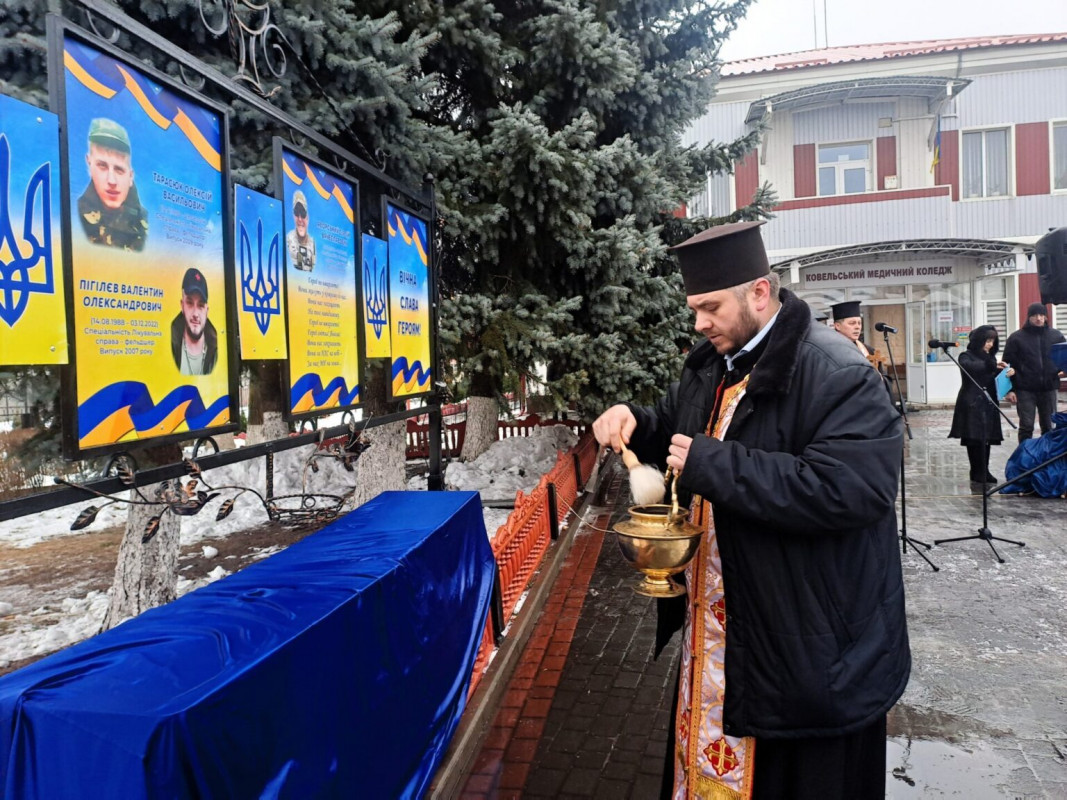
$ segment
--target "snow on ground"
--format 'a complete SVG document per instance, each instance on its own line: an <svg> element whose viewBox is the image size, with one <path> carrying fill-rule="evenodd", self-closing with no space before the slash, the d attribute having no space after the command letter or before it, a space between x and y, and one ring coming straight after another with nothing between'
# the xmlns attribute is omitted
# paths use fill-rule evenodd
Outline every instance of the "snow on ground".
<svg viewBox="0 0 1067 800"><path fill-rule="evenodd" d="M569 450L578 438L567 426L543 426L528 437L514 437L498 441L473 462L450 462L445 473L446 489L482 492L483 502L512 502L518 489L528 493L556 463L559 450ZM97 634L108 605L106 592L91 592L82 599L65 599L59 608L42 607L12 620L14 629L0 637L0 666L30 657L50 653ZM266 459L255 459L204 472L201 479L222 494L196 516L183 518L180 538L182 546L219 538L268 522L262 503L248 491L239 496L229 517L219 522L214 521L219 504L236 493L222 486L250 486L262 492L265 485ZM359 472L349 473L327 459L320 459L318 474L307 468L307 459L315 451L313 445L275 454L274 480L276 496L303 492L342 495L354 486ZM70 525L84 507L103 503L99 498L78 504L0 523L0 544L22 548L56 537L80 535L81 531L70 531ZM220 564L204 578L190 581L179 575L177 589L178 597L231 573ZM103 509L89 529L125 524L126 505L116 504ZM483 508L487 534L491 540L511 512L511 508ZM414 476L407 485L410 490L426 490L426 476ZM217 556L218 550L205 543L201 548L206 559ZM255 557L264 559L278 550L272 547L261 550ZM0 594L0 616L4 615L5 605Z"/></svg>

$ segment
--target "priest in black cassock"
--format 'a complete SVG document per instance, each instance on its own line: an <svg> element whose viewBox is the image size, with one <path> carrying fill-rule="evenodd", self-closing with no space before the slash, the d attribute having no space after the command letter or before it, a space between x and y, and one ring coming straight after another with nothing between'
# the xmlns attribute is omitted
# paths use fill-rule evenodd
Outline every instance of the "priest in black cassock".
<svg viewBox="0 0 1067 800"><path fill-rule="evenodd" d="M677 485L694 523L706 528L698 553L685 572L688 597L660 600L660 647L672 633L672 620L682 624L681 661L665 796L708 798L884 798L886 714L906 688L910 667L895 507L902 442L900 420L877 374L849 340L813 320L809 306L780 285L769 265L757 222L713 227L676 247L689 306L702 341L689 351L680 379L654 407L612 406L593 425L598 441L618 451L624 441L642 461L681 470Z"/></svg>

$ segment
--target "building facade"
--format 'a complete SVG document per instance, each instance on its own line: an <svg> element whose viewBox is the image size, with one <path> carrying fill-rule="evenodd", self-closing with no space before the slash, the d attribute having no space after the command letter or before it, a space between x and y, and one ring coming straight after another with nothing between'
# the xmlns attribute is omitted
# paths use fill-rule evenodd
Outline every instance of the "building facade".
<svg viewBox="0 0 1067 800"><path fill-rule="evenodd" d="M1039 300L1033 243L1052 228L1067 226L1067 37L1067 33L841 47L725 63L714 102L687 133L687 144L730 141L761 124L766 128L760 146L728 175L709 176L706 188L688 205L690 215L724 215L749 203L757 187L766 182L776 190L780 203L763 231L771 260L787 285L818 311L844 300L861 300L865 341L892 360L910 401L924 403L953 402L960 383L959 371L943 353L926 347L929 339L965 342L972 327L995 324L1003 339L1023 321L1026 305ZM1067 306L1050 309L1054 325L1067 329ZM897 328L898 334L875 333L876 321Z"/></svg>

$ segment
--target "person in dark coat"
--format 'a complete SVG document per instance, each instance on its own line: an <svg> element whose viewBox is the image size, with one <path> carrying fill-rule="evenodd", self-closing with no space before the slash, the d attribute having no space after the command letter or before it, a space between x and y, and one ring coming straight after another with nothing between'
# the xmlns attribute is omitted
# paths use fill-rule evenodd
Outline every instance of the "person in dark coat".
<svg viewBox="0 0 1067 800"><path fill-rule="evenodd" d="M968 348L958 358L961 371L961 386L956 400L949 438L958 438L967 450L970 467L970 481L976 483L995 483L997 479L988 469L990 445L1002 443L1000 416L996 406L985 397L997 402L996 376L1006 364L996 359L999 348L999 338L994 326L984 325L970 331Z"/></svg>
<svg viewBox="0 0 1067 800"><path fill-rule="evenodd" d="M1051 416L1056 411L1059 370L1051 356L1052 345L1064 342L1065 338L1061 332L1048 326L1046 307L1040 303L1031 303L1027 311L1027 321L1023 327L1009 336L1004 350L1004 359L1015 371L1012 381L1013 391L1006 396L1009 401L1017 404L1019 417L1018 439L1020 443L1029 440L1033 434L1035 413L1039 420L1042 435L1052 430Z"/></svg>
<svg viewBox="0 0 1067 800"><path fill-rule="evenodd" d="M895 511L903 437L902 424L878 376L848 338L812 320L809 306L787 290L778 290L778 278L769 268L756 222L710 228L677 248L689 306L695 311L695 329L706 338L689 352L680 379L654 407L614 405L593 423L597 441L618 451L624 441L642 461L681 470L677 488L695 523L707 526L697 556L685 572L689 597L660 601L661 622L685 616L681 668L670 756L674 773L669 794L693 796L876 798L884 797L886 715L904 690L911 669Z"/></svg>

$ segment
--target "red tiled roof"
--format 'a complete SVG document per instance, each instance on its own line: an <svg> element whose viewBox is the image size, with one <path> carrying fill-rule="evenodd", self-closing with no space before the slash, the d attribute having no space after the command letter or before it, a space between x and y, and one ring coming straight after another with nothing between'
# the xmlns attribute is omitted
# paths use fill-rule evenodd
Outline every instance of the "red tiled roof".
<svg viewBox="0 0 1067 800"><path fill-rule="evenodd" d="M846 46L804 51L727 62L722 66L721 76L730 76L835 64L950 52L988 47L1060 42L1067 42L1067 33L1044 33L946 39Z"/></svg>

